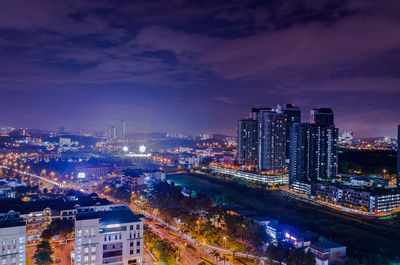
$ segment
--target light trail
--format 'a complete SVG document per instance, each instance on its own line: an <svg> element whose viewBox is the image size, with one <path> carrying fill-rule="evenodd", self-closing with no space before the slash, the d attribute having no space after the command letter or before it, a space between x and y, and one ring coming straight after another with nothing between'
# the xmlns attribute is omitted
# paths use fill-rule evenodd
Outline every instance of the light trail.
<svg viewBox="0 0 400 265"><path fill-rule="evenodd" d="M50 180L46 178L24 171L23 171L16 169L11 168L4 165L1 165L2 168L12 170L19 173L19 174L26 175L28 176L37 178L41 180L57 186L61 188L65 186L61 183L55 182L57 181Z"/></svg>

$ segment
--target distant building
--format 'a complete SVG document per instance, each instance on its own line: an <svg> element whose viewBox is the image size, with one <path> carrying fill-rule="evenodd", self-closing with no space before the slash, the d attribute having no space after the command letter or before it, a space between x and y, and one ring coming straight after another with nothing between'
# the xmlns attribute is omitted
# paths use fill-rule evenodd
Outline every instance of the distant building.
<svg viewBox="0 0 400 265"><path fill-rule="evenodd" d="M27 130L29 129L25 128L21 128L20 131L21 129L21 136L26 136L27 134Z"/></svg>
<svg viewBox="0 0 400 265"><path fill-rule="evenodd" d="M24 265L26 264L26 244L25 240L26 232L26 228L25 223L18 212L10 212L6 213L0 213L0 240L1 244L0 255L1 264Z"/></svg>
<svg viewBox="0 0 400 265"><path fill-rule="evenodd" d="M93 179L97 179L103 177L105 177L112 172L115 167L113 165L109 164L89 164L85 166L85 165L77 167L75 171L75 175L79 178L92 180Z"/></svg>
<svg viewBox="0 0 400 265"><path fill-rule="evenodd" d="M237 159L240 165L256 167L257 163L257 142L258 136L257 131L258 125L257 120L251 119L243 119L238 121L237 128Z"/></svg>
<svg viewBox="0 0 400 265"><path fill-rule="evenodd" d="M37 161L45 161L47 162L51 160L58 160L60 158L60 154L58 152L50 151L45 151L41 153L38 153L36 157L37 159Z"/></svg>
<svg viewBox="0 0 400 265"><path fill-rule="evenodd" d="M74 256L76 265L93 265L108 264L135 265L142 264L143 260L143 221L130 210L128 206L124 205L111 205L107 206L79 207L76 215L75 228L75 251Z"/></svg>
<svg viewBox="0 0 400 265"><path fill-rule="evenodd" d="M108 132L107 134L110 139L116 139L117 137L117 130L115 126L109 126L108 128Z"/></svg>
<svg viewBox="0 0 400 265"><path fill-rule="evenodd" d="M287 163L289 159L290 141L291 128L294 123L300 123L301 121L301 111L299 107L295 106L293 105L295 104L286 104L284 110L283 108L283 112L286 116L286 151L285 149Z"/></svg>
<svg viewBox="0 0 400 265"><path fill-rule="evenodd" d="M311 253L313 253L316 259L316 265L328 265L341 264L345 261L346 253L346 247L344 246L331 241L321 241L317 242L312 242L309 249Z"/></svg>
<svg viewBox="0 0 400 265"><path fill-rule="evenodd" d="M156 182L161 182L165 181L166 177L166 173L164 172L159 171L155 171L153 172L144 172L144 174L146 178L146 180L152 180Z"/></svg>
<svg viewBox="0 0 400 265"><path fill-rule="evenodd" d="M286 166L285 156L286 148L286 115L283 113L276 110L268 109L262 109L258 114L258 153L257 160L258 170L263 171L280 172L285 170Z"/></svg>
<svg viewBox="0 0 400 265"><path fill-rule="evenodd" d="M398 125L398 129L397 146L397 187L400 187L400 125Z"/></svg>
<svg viewBox="0 0 400 265"><path fill-rule="evenodd" d="M136 174L128 173L130 174L125 174L121 176L121 185L126 187L129 188L130 191L142 191L145 187L145 175L141 173Z"/></svg>
<svg viewBox="0 0 400 265"><path fill-rule="evenodd" d="M353 142L353 132L351 131L342 131L339 136L338 139L338 144L343 145L351 145Z"/></svg>
<svg viewBox="0 0 400 265"><path fill-rule="evenodd" d="M201 140L206 140L213 139L213 135L211 134L202 134L199 136Z"/></svg>
<svg viewBox="0 0 400 265"><path fill-rule="evenodd" d="M58 132L59 130L59 134L64 134L65 132L65 128L63 127L59 127L59 128Z"/></svg>
<svg viewBox="0 0 400 265"><path fill-rule="evenodd" d="M125 139L126 137L126 122L123 120L121 120L120 123L120 135L121 139Z"/></svg>

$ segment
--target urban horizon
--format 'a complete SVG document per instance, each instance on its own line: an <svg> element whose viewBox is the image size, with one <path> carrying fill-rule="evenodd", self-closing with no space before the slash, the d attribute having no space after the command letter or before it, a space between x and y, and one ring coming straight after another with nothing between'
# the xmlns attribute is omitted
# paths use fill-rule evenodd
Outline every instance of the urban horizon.
<svg viewBox="0 0 400 265"><path fill-rule="evenodd" d="M312 108L327 107L333 108L337 118L336 125L343 130L350 130L362 137L386 135L395 136L394 125L400 123L399 116L400 108L396 101L400 96L398 72L398 50L400 40L395 33L400 26L397 17L398 3L391 0L378 3L353 0L312 3L304 0L296 4L289 1L255 1L251 3L217 3L213 1L201 4L179 0L149 3L142 1L133 3L105 1L98 3L88 1L78 4L73 1L54 2L45 0L37 0L32 13L30 1L2 1L0 11L0 41L1 71L0 124L32 128L47 128L56 127L100 129L117 120L126 120L135 131L173 131L177 129L193 134L212 130L227 134L235 133L231 124L251 106L274 106L278 103L292 103L302 106L306 113Z"/></svg>

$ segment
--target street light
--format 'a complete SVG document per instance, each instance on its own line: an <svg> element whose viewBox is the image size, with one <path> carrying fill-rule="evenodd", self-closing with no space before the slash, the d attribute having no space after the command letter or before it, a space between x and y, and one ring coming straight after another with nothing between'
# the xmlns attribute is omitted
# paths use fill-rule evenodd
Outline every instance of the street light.
<svg viewBox="0 0 400 265"><path fill-rule="evenodd" d="M227 240L226 236L223 237L225 245L225 250L226 248L226 238Z"/></svg>

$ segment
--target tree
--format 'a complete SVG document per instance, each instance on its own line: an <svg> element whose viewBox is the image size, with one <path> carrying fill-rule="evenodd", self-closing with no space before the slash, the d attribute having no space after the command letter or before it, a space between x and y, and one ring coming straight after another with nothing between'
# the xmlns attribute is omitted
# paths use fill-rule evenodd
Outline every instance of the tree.
<svg viewBox="0 0 400 265"><path fill-rule="evenodd" d="M222 261L223 261L224 265L225 265L226 262L230 260L224 255L220 257L219 260Z"/></svg>
<svg viewBox="0 0 400 265"><path fill-rule="evenodd" d="M209 254L216 260L218 260L220 256L220 253L216 250L212 250Z"/></svg>
<svg viewBox="0 0 400 265"><path fill-rule="evenodd" d="M53 232L53 235L57 234L61 235L66 236L72 233L74 229L74 225L72 221L68 220L54 220L49 226L48 228Z"/></svg>
<svg viewBox="0 0 400 265"><path fill-rule="evenodd" d="M43 230L40 237L41 237L41 239L49 241L53 236L54 235L52 230L48 228L47 228Z"/></svg>
<svg viewBox="0 0 400 265"><path fill-rule="evenodd" d="M345 261L344 265L359 265L359 261L355 258L350 257Z"/></svg>
<svg viewBox="0 0 400 265"><path fill-rule="evenodd" d="M53 254L53 250L52 249L49 242L46 240L42 240L37 246L37 248L33 256L34 261L35 259L35 264L40 265L49 265L53 264L53 259L52 261L51 255Z"/></svg>
<svg viewBox="0 0 400 265"><path fill-rule="evenodd" d="M43 240L47 240L47 241L57 234L64 236L66 236L72 233L74 229L74 226L71 220L54 220L49 224L47 228L42 231L41 237Z"/></svg>

